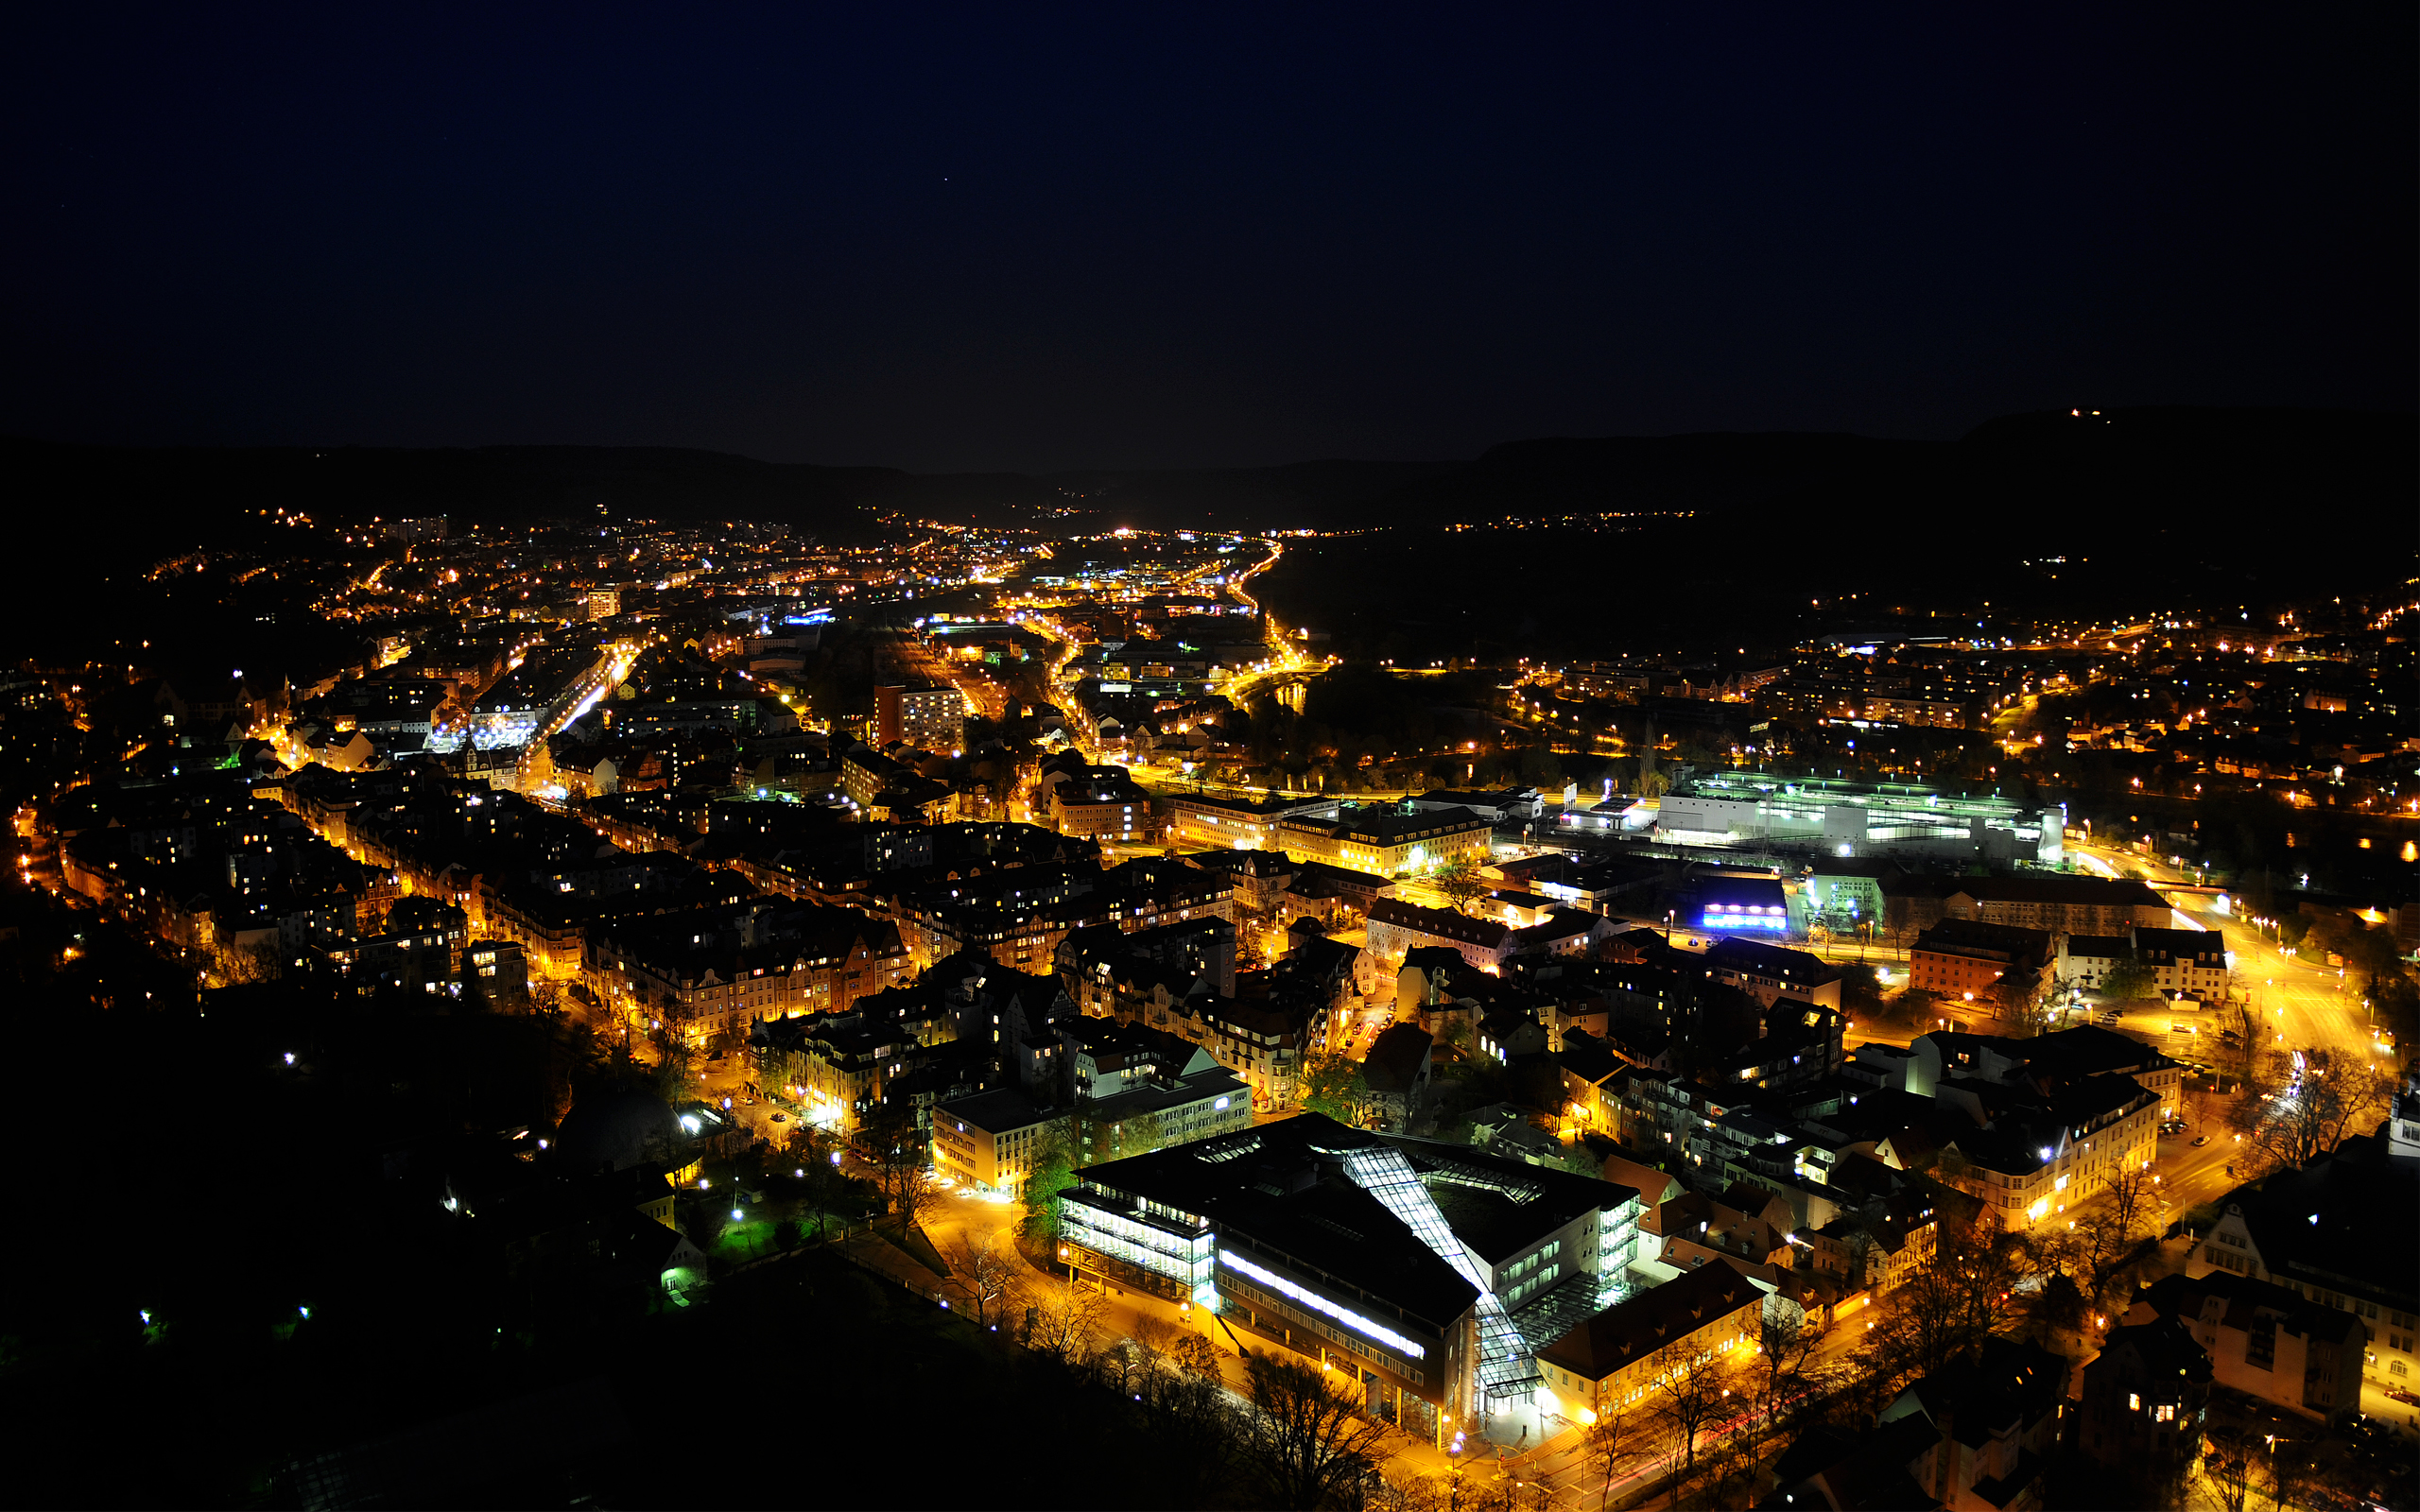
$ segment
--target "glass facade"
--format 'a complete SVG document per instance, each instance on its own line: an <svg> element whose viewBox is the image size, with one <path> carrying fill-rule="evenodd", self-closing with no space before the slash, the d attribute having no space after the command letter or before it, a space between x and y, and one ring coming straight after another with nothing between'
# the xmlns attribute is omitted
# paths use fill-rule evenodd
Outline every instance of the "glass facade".
<svg viewBox="0 0 2420 1512"><path fill-rule="evenodd" d="M1626 1298L1632 1289L1627 1274L1638 1256L1637 1227L1641 1206L1634 1200L1615 1209L1600 1210L1599 1224L1599 1308L1610 1307Z"/></svg>
<svg viewBox="0 0 2420 1512"><path fill-rule="evenodd" d="M1099 1189L1080 1187L1061 1193L1059 1203L1060 1232L1064 1241L1171 1280L1186 1293L1206 1293L1211 1286L1214 1260L1212 1235L1197 1222L1181 1224L1172 1211L1156 1204L1130 1205Z"/></svg>

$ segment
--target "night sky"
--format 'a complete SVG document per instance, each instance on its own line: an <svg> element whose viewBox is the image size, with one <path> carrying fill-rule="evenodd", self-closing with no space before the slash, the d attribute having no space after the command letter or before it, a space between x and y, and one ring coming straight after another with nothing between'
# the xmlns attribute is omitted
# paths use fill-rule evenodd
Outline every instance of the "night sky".
<svg viewBox="0 0 2420 1512"><path fill-rule="evenodd" d="M2414 34L2411 6L1759 8L1454 9L1126 6L1102 8L369 7L16 8L0 48L8 232L0 241L0 432L92 441L425 445L545 442L696 445L772 459L957 469L1234 465L1328 456L1448 457L1519 437L1789 428L1947 438L1996 413L2081 404L2238 404L2411 409L2414 396Z"/></svg>

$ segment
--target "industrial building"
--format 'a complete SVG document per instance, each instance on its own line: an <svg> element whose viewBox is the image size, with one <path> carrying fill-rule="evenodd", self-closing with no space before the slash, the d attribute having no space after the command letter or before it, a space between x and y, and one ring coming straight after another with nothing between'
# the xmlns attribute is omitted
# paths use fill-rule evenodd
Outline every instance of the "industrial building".
<svg viewBox="0 0 2420 1512"><path fill-rule="evenodd" d="M1655 825L1659 836L1681 845L1753 847L1789 853L2058 864L2064 862L2064 808L2026 808L2003 798L1952 796L1922 783L1864 783L1777 776L1754 770L1688 776L1661 799Z"/></svg>

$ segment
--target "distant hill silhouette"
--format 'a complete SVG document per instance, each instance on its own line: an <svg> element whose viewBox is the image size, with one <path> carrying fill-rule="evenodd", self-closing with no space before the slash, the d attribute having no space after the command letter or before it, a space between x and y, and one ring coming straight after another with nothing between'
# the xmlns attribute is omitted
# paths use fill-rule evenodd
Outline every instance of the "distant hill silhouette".
<svg viewBox="0 0 2420 1512"><path fill-rule="evenodd" d="M1694 509L1739 523L1780 523L1817 507L1854 511L1927 504L2085 513L2077 521L2103 529L2167 509L2160 525L2206 525L2210 511L2338 509L2377 523L2413 508L2414 417L2269 409L2142 408L2082 417L2045 412L1993 419L1956 442L1884 440L1845 434L1710 433L1654 438L1551 438L1502 443L1469 460L1393 461L1330 459L1263 468L923 475L888 468L780 464L696 449L553 446L459 448L116 448L0 438L0 476L20 505L59 511L108 508L147 528L199 530L261 507L505 521L594 512L701 519L748 515L845 535L870 526L878 511L1000 524L1033 524L1064 513L1150 527L1343 528L1374 523L1430 525L1570 512Z"/></svg>
<svg viewBox="0 0 2420 1512"><path fill-rule="evenodd" d="M560 517L776 520L837 544L873 539L887 516L1080 531L1103 527L1385 529L1390 538L1305 545L1270 583L1283 610L1328 621L1364 614L1403 617L1406 585L1460 595L1449 620L1495 619L1478 605L1509 585L1471 568L1530 555L1523 593L1546 598L1498 628L1567 612L1579 629L1617 592L1632 612L1695 618L1813 598L2060 604L2276 598L2411 576L2415 541L2415 417L2322 411L2174 407L2004 416L1950 443L1789 433L1541 438L1506 443L1462 461L1321 460L1270 468L925 475L887 468L779 464L693 449L594 447L140 449L0 439L0 465L24 561L49 565L10 618L49 615L129 568L191 548L260 541L260 510L301 509L327 519L446 513L460 525ZM1542 558L1543 537L1499 531L1435 536L1444 526L1613 513L1643 517L1633 531L1576 536Z"/></svg>
<svg viewBox="0 0 2420 1512"><path fill-rule="evenodd" d="M1793 641L1814 618L1997 609L2082 613L2272 602L2398 583L2415 576L2420 520L2413 417L2300 411L2169 408L2004 417L1951 443L1884 441L1851 436L1782 434L1542 439L1499 445L1471 462L1409 482L1328 525L1385 524L1382 533L1299 543L1262 591L1281 620L1331 631L1343 650L1405 660L1477 654L1582 655L1609 638L1675 649ZM1635 516L1619 531L1443 531L1449 524L1605 513Z"/></svg>
<svg viewBox="0 0 2420 1512"><path fill-rule="evenodd" d="M9 438L0 442L0 477L22 504L88 518L99 510L177 545L198 544L261 507L359 518L447 514L466 524L594 514L601 504L616 517L777 519L833 539L860 539L875 529L879 511L1038 511L1061 497L1049 486L1018 474L918 475L895 469L769 463L721 453L668 448L507 446L477 448L130 448L78 446Z"/></svg>

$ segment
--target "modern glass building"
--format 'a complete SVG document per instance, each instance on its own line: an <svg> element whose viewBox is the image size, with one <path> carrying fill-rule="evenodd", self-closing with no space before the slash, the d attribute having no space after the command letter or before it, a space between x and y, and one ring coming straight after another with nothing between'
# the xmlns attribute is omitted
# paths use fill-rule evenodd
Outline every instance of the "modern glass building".
<svg viewBox="0 0 2420 1512"><path fill-rule="evenodd" d="M1628 1292L1639 1220L1639 1195L1630 1187L1433 1142L1384 1137L1310 1115L1085 1169L1058 1200L1062 1258L1075 1268L1199 1309L1230 1349L1284 1347L1361 1382L1374 1413L1436 1440L1481 1415L1543 1430L1536 1352Z"/></svg>

